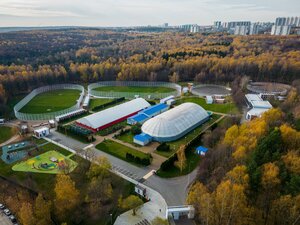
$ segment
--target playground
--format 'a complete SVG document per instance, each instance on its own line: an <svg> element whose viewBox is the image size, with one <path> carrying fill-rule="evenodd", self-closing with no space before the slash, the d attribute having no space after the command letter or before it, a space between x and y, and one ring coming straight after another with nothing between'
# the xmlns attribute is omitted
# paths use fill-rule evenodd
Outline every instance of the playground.
<svg viewBox="0 0 300 225"><path fill-rule="evenodd" d="M31 150L35 149L35 148L31 142L25 141L24 142L16 143L9 145L3 146L2 149L2 153L1 158L6 164L10 164L18 161L23 159L24 158L29 154Z"/></svg>
<svg viewBox="0 0 300 225"><path fill-rule="evenodd" d="M72 154L68 156L67 157L56 151L49 151L47 152L39 155L35 157L29 159L23 162L17 164L12 167L13 172L14 171L24 172L41 173L54 174L65 173L69 173L73 171L77 166L77 165L78 164L69 158L73 155Z"/></svg>

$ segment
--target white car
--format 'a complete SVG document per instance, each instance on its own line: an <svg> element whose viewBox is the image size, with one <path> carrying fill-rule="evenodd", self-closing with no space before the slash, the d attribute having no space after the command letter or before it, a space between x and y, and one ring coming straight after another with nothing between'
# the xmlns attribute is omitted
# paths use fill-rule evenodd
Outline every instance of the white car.
<svg viewBox="0 0 300 225"><path fill-rule="evenodd" d="M5 205L4 204L0 204L0 208L2 211L5 207Z"/></svg>
<svg viewBox="0 0 300 225"><path fill-rule="evenodd" d="M11 214L11 213L9 209L4 209L3 211L6 216L10 216Z"/></svg>
<svg viewBox="0 0 300 225"><path fill-rule="evenodd" d="M14 215L10 215L9 218L12 222L17 222L17 221Z"/></svg>

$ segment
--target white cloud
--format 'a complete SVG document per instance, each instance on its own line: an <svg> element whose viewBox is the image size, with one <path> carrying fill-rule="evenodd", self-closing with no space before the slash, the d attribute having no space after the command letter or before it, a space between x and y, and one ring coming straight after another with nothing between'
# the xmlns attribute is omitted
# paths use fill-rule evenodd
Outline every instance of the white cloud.
<svg viewBox="0 0 300 225"><path fill-rule="evenodd" d="M286 0L283 5L281 0L181 0L0 0L0 26L18 26L42 24L45 25L75 25L98 26L113 26L136 25L159 24L166 22L173 24L193 23L206 24L211 24L215 20L220 20L224 21L235 20L272 21L278 16L296 16L300 8L300 0Z"/></svg>

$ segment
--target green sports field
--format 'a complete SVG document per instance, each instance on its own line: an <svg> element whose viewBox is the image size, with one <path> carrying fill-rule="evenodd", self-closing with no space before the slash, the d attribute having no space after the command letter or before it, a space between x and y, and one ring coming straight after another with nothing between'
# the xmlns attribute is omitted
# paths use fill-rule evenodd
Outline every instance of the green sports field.
<svg viewBox="0 0 300 225"><path fill-rule="evenodd" d="M4 126L0 126L0 143L2 143L10 139L15 133L14 129L10 127Z"/></svg>
<svg viewBox="0 0 300 225"><path fill-rule="evenodd" d="M56 151L49 151L47 152L42 154L35 157L31 158L26 161L17 164L12 167L12 170L15 171L26 172L41 173L56 174L65 172L64 167L67 168L68 172L72 172L77 166L77 163L72 160L68 157L67 157ZM54 162L49 159L53 158L57 159L57 162Z"/></svg>
<svg viewBox="0 0 300 225"><path fill-rule="evenodd" d="M194 97L186 97L176 100L176 105L179 105L183 103L190 102L197 104L204 108L205 110L210 111L228 114L236 114L240 112L238 110L234 103L216 104L206 104L206 100L204 98Z"/></svg>
<svg viewBox="0 0 300 225"><path fill-rule="evenodd" d="M25 113L37 114L41 113L45 113L54 112L66 109L71 107L76 104L76 100L78 99L80 95L80 91L78 90L52 90L54 91L45 92L40 94L36 96L27 104L20 110L20 112Z"/></svg>
<svg viewBox="0 0 300 225"><path fill-rule="evenodd" d="M175 91L175 89L164 87L150 87L132 86L102 86L104 87L99 87L94 89L95 91L112 92L121 92L138 93L167 93Z"/></svg>

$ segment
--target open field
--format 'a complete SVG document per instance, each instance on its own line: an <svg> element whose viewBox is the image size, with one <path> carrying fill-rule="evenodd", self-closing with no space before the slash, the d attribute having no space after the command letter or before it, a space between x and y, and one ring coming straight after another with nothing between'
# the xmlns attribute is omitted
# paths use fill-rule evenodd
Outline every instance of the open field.
<svg viewBox="0 0 300 225"><path fill-rule="evenodd" d="M210 111L222 113L229 114L235 114L240 112L238 110L234 103L216 104L206 104L206 102L204 98L196 97L187 97L185 98L181 98L177 100L176 101L176 105L178 105L186 102L190 102L195 103L203 107L205 110Z"/></svg>
<svg viewBox="0 0 300 225"><path fill-rule="evenodd" d="M90 109L93 109L94 107L102 105L112 101L114 99L108 98L94 98L96 99L91 99L90 102L90 106L89 104Z"/></svg>
<svg viewBox="0 0 300 225"><path fill-rule="evenodd" d="M0 126L0 143L2 143L10 139L15 133L14 129L10 127L4 126Z"/></svg>
<svg viewBox="0 0 300 225"><path fill-rule="evenodd" d="M141 165L143 164L138 164L129 160L126 158L126 154L129 153L135 157L139 157L141 159L150 159L150 155L139 151L128 147L113 141L109 140L105 140L96 146L96 148L104 152L108 153L125 161L127 161L133 164L137 165Z"/></svg>
<svg viewBox="0 0 300 225"><path fill-rule="evenodd" d="M35 114L53 112L63 110L71 107L76 104L76 102L80 95L80 91L78 90L52 90L54 91L45 92L40 94L35 97L27 104L20 110L20 112L25 113L30 113Z"/></svg>
<svg viewBox="0 0 300 225"><path fill-rule="evenodd" d="M116 137L117 139L130 144L135 145L136 145L133 141L134 135L129 131L121 135L119 135Z"/></svg>
<svg viewBox="0 0 300 225"><path fill-rule="evenodd" d="M197 136L208 126L213 123L222 116L214 114L213 114L210 120L203 124L198 127L192 131L187 134L183 137L175 141L169 142L166 144L170 145L170 151L164 152L166 151L155 151L156 153L165 157L169 157L174 154L178 150L181 145L185 145L186 144L192 140Z"/></svg>
<svg viewBox="0 0 300 225"><path fill-rule="evenodd" d="M65 169L67 169L69 173L70 172L71 172L77 167L77 163L67 157L66 157L58 152L54 151L49 151L42 154L17 164L12 167L12 170L17 171L23 172L44 173L53 174L64 173ZM55 160L55 158L57 162L55 162L51 161L51 159Z"/></svg>
<svg viewBox="0 0 300 225"><path fill-rule="evenodd" d="M102 86L104 87L100 87L93 89L96 91L115 92L123 92L140 93L164 93L173 92L175 89L164 87L150 87L132 86Z"/></svg>

